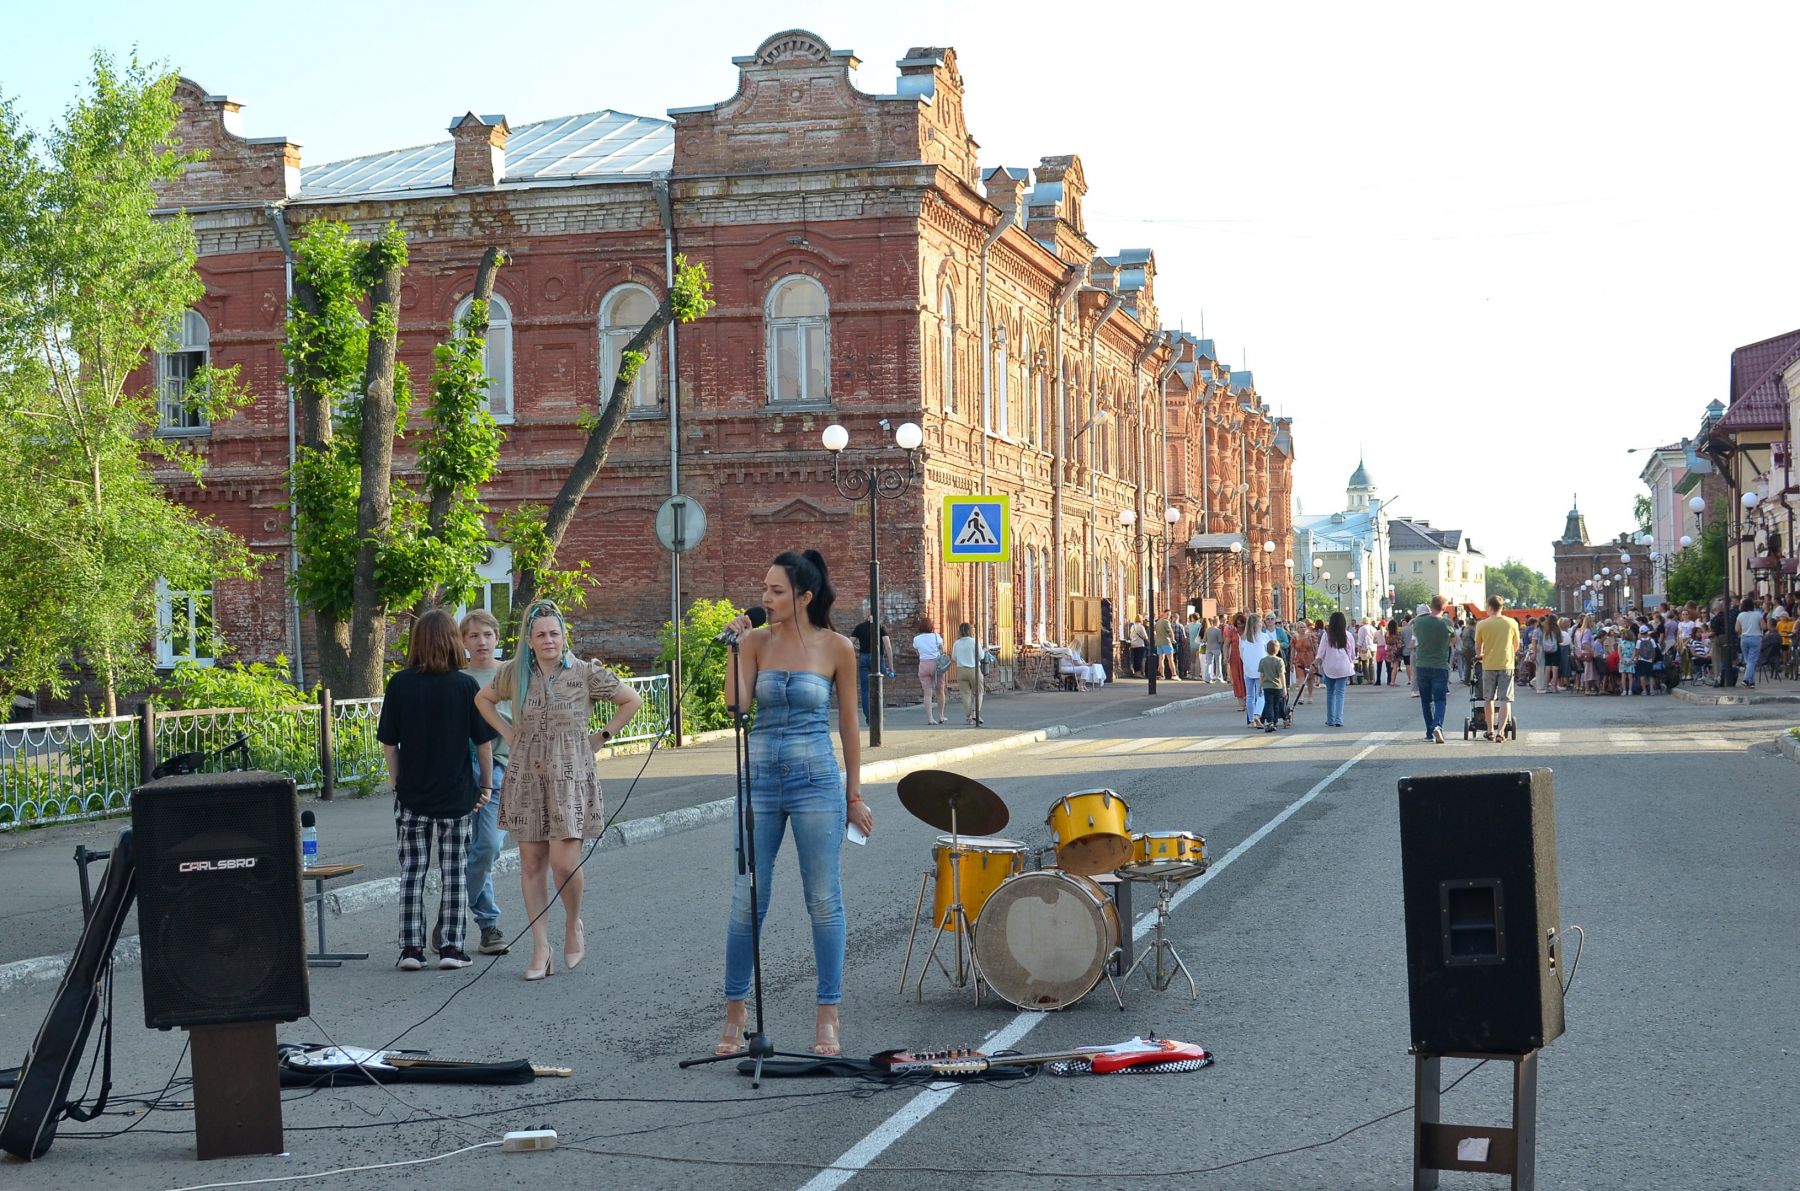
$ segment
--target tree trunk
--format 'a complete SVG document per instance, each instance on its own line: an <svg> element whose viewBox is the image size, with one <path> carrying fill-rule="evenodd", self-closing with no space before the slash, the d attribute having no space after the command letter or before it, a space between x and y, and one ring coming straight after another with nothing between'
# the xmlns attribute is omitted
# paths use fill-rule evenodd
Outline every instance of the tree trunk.
<svg viewBox="0 0 1800 1191"><path fill-rule="evenodd" d="M351 672L350 623L325 610L314 610L313 617L318 655L318 676L320 685L334 692L348 692Z"/></svg>
<svg viewBox="0 0 1800 1191"><path fill-rule="evenodd" d="M334 613L316 608L311 610L318 654L318 674L321 685L334 691L344 691L349 678L349 624ZM305 384L295 387L295 397L299 415L299 445L304 448L322 449L329 448L334 436L333 418L329 398ZM293 303L308 314L317 315L318 296L313 286L297 278L294 283ZM298 642L295 648L304 649Z"/></svg>
<svg viewBox="0 0 1800 1191"><path fill-rule="evenodd" d="M605 412L589 435L583 450L549 508L546 520L546 532L552 558L559 547L587 491L603 466L612 440L625 416L631 382L621 374L615 381ZM672 292L667 293L652 317L620 352L621 360L626 352L645 352L648 345L673 319ZM521 570L519 586L514 597L514 608L525 609L536 598L537 576L533 570ZM671 387L677 382L671 377Z"/></svg>
<svg viewBox="0 0 1800 1191"><path fill-rule="evenodd" d="M370 294L371 324L360 446L360 491L357 509L358 544L354 568L349 670L343 694L348 697L370 697L381 693L387 642L387 606L378 585L376 570L378 550L388 534L392 511L391 486L394 442L397 420L395 374L398 340L397 304L403 268L397 263L384 271ZM377 333L383 322L387 332Z"/></svg>

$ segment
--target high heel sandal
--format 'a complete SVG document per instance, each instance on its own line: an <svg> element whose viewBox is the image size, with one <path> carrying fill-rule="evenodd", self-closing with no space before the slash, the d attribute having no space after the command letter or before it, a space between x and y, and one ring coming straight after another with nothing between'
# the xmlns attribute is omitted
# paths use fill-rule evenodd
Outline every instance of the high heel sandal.
<svg viewBox="0 0 1800 1191"><path fill-rule="evenodd" d="M575 923L576 935L582 946L570 950L565 941L564 962L566 971L572 971L579 966L585 957L585 933L584 926L581 920L577 919Z"/></svg>
<svg viewBox="0 0 1800 1191"><path fill-rule="evenodd" d="M840 1033L840 1023L819 1021L816 1025L815 1042L811 1053L825 1057L833 1057L841 1054Z"/></svg>
<svg viewBox="0 0 1800 1191"><path fill-rule="evenodd" d="M545 979L554 972L554 953L547 950L545 962L543 967L528 966L524 973L524 981L537 981Z"/></svg>
<svg viewBox="0 0 1800 1191"><path fill-rule="evenodd" d="M743 1021L733 1021L728 1010L726 1023L719 1040L713 1048L714 1055L722 1057L747 1053L745 1034L747 1018Z"/></svg>

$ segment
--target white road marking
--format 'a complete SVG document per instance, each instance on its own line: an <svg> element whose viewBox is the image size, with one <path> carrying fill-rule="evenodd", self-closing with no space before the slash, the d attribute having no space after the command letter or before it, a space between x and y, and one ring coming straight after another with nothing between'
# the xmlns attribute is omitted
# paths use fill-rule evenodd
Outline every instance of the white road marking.
<svg viewBox="0 0 1800 1191"><path fill-rule="evenodd" d="M1526 743L1533 745L1553 746L1561 743L1562 737L1562 731L1532 731L1525 734Z"/></svg>
<svg viewBox="0 0 1800 1191"><path fill-rule="evenodd" d="M1222 747L1236 738L1220 736L1202 738L1194 744L1185 746L1177 751L1186 752L1201 752L1214 750Z"/></svg>
<svg viewBox="0 0 1800 1191"><path fill-rule="evenodd" d="M1122 755L1151 750L1169 743L1178 738L1166 737L1153 737L1114 743L1099 750L1096 755Z"/></svg>
<svg viewBox="0 0 1800 1191"><path fill-rule="evenodd" d="M921 1092L842 1154L833 1164L800 1187L800 1191L835 1191L956 1094L961 1085L935 1085ZM1364 747L1223 856L1213 861L1207 873L1183 886L1170 903L1173 911L1302 809L1395 734L1378 731L1362 737ZM1012 1048L1050 1015L1036 1012L1021 1012L986 1041L989 1052ZM1132 930L1134 942L1154 930L1154 915L1140 917Z"/></svg>

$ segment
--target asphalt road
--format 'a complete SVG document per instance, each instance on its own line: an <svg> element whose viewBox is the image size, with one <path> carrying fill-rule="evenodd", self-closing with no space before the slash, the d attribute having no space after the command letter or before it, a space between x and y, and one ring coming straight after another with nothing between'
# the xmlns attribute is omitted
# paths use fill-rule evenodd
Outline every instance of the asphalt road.
<svg viewBox="0 0 1800 1191"><path fill-rule="evenodd" d="M1009 837L1045 844L1044 809L1064 793L1103 784L1129 799L1135 828L1201 831L1216 869L1174 912L1170 933L1200 981L1200 999L1132 984L1122 1014L1102 989L1063 1013L1025 1015L927 979L923 1005L895 996L908 925L935 830L904 815L890 786L874 788L875 840L845 856L851 947L844 1012L846 1053L998 1040L1029 1051L1111 1042L1151 1030L1212 1048L1219 1062L1199 1073L1034 1081L945 1091L879 1090L840 1080L769 1082L757 1093L728 1064L680 1073L674 1060L705 1051L716 1036L731 844L724 824L603 855L589 874L588 964L535 985L521 982L522 954L462 973L399 974L389 966L394 924L379 911L341 919L333 944L365 946L376 958L313 974L315 1020L282 1027L282 1038L378 1045L436 1011L406 1042L445 1055L569 1064L576 1077L505 1089L426 1087L343 1090L289 1094L287 1157L194 1163L189 1114L156 1111L121 1138L78 1137L134 1123L136 1112L68 1129L44 1161L6 1171L16 1188L183 1187L423 1158L540 1124L557 1128L566 1148L537 1156L478 1150L431 1165L337 1177L355 1185L686 1187L1070 1187L1115 1185L1133 1178L1228 1188L1386 1188L1407 1186L1411 1123L1404 1112L1324 1146L1316 1145L1411 1102L1395 782L1405 774L1547 764L1555 770L1563 922L1584 925L1589 940L1568 1001L1568 1033L1543 1053L1540 1076L1539 1185L1560 1188L1782 1188L1800 1183L1788 1138L1800 1089L1796 971L1799 770L1762 746L1782 721L1736 709L1698 708L1674 701L1529 697L1518 744L1419 744L1416 704L1402 692L1354 690L1345 729L1323 729L1318 706L1304 707L1292 733L1247 736L1228 704L1101 729L967 766L1013 808ZM770 1032L779 1045L803 1050L811 1039L812 962L794 863L783 857L766 942ZM118 1090L154 1094L178 1067L182 1036L143 1031L137 977L119 981ZM1488 1066L1444 1097L1445 1119L1501 1125L1507 1112L1507 1070ZM21 1050L50 998L45 988L0 1004L0 1032ZM1483 1176L1445 1175L1445 1187L1500 1185ZM818 1171L841 1159L861 1173ZM1470 1065L1446 1061L1447 1081Z"/></svg>

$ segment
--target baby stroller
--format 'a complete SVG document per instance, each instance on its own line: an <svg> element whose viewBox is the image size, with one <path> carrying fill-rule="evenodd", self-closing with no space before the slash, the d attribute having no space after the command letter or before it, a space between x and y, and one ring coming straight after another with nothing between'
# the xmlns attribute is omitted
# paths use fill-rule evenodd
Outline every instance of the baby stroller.
<svg viewBox="0 0 1800 1191"><path fill-rule="evenodd" d="M1475 681L1471 684L1471 706L1464 724L1464 740L1470 740L1476 732L1485 733L1490 730L1487 719L1485 702L1481 697L1481 666L1478 657L1471 670ZM1516 740L1518 727L1517 700L1514 698L1504 735L1510 740ZM1519 671L1515 669L1515 696L1522 678Z"/></svg>

